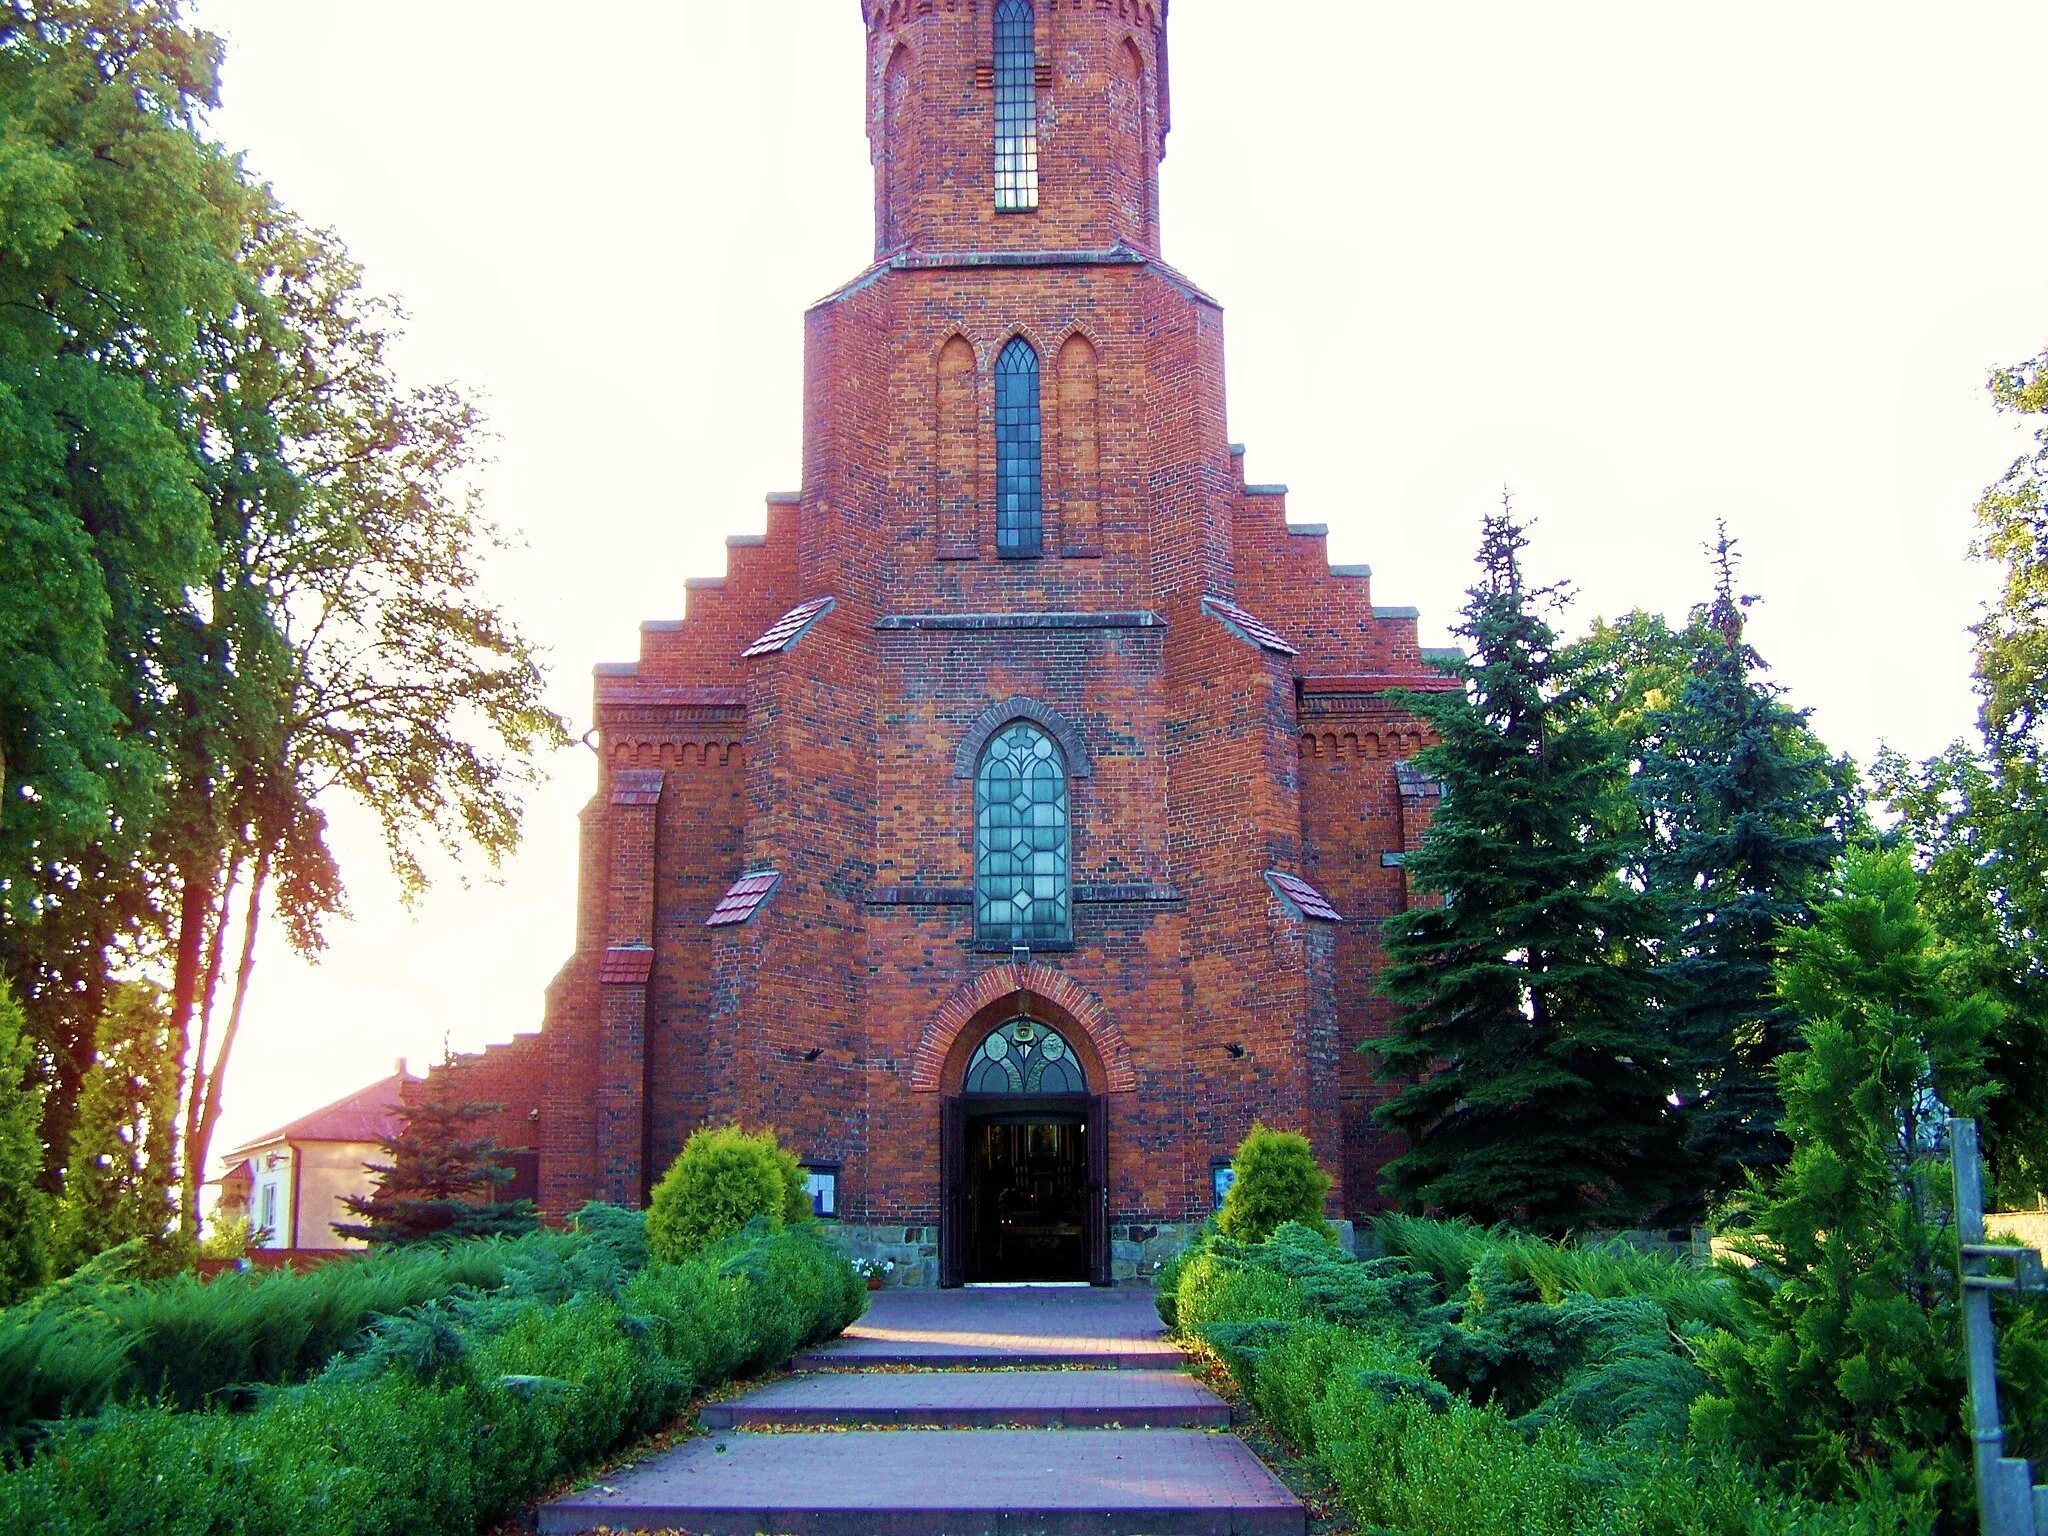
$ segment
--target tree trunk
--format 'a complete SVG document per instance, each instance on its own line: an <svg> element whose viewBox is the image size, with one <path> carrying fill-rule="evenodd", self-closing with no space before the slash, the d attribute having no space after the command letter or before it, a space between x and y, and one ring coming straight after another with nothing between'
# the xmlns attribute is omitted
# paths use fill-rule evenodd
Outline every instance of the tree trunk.
<svg viewBox="0 0 2048 1536"><path fill-rule="evenodd" d="M179 1054L178 1090L172 1102L182 1103L185 1097L188 1071L196 1072L201 1064L192 1059L192 1031L204 959L205 943L213 908L211 882L216 870L210 861L203 870L182 864L178 867L182 881L169 1022L171 1039Z"/></svg>
<svg viewBox="0 0 2048 1536"><path fill-rule="evenodd" d="M208 938L204 980L196 1006L197 1036L191 1047L189 1069L181 1063L181 1072L189 1071L189 1090L181 1082L180 1099L187 1143L198 1121L208 1080L207 1061L212 1019L224 957L233 891L239 879L240 858L237 854L228 863ZM181 1203L181 1210L196 1211L203 1169L186 1164L186 1197Z"/></svg>
<svg viewBox="0 0 2048 1536"><path fill-rule="evenodd" d="M251 878L242 945L229 1016L211 1069L207 1072L203 1107L188 1123L185 1165L189 1171L187 1207L195 1232L199 1214L199 1192L203 1186L204 1169L221 1109L222 1081L241 1022L255 960L255 947L260 928L261 906L271 862L270 850L266 848L259 856Z"/></svg>

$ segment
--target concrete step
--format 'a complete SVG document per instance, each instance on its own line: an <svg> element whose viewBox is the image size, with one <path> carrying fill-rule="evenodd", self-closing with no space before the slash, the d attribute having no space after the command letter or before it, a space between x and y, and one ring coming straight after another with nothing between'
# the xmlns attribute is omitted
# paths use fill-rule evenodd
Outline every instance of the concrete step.
<svg viewBox="0 0 2048 1536"><path fill-rule="evenodd" d="M881 1367L927 1367L945 1369L991 1369L1065 1366L1110 1369L1171 1369L1182 1360L1181 1352L1164 1338L1149 1292L1139 1291L1028 1291L882 1292L875 1297L870 1312L837 1342L797 1357L797 1370Z"/></svg>
<svg viewBox="0 0 2048 1536"><path fill-rule="evenodd" d="M712 1435L701 1437L540 1509L539 1527L544 1536L565 1536L602 1529L617 1532L684 1530L701 1536L1038 1536L1306 1536L1306 1509L1235 1436L1196 1430L924 1430Z"/></svg>
<svg viewBox="0 0 2048 1536"><path fill-rule="evenodd" d="M909 1425L951 1428L1036 1427L1069 1428L1225 1428L1232 1422L1229 1404L1183 1372L1156 1370L1022 1370L995 1372L838 1373L791 1378L701 1410L700 1421L707 1429Z"/></svg>
<svg viewBox="0 0 2048 1536"><path fill-rule="evenodd" d="M962 1345L893 1347L853 1340L797 1354L788 1364L797 1372L920 1369L938 1371L995 1371L1039 1368L1102 1371L1153 1370L1178 1365L1184 1357L1176 1350L1085 1348L1080 1349L979 1347Z"/></svg>

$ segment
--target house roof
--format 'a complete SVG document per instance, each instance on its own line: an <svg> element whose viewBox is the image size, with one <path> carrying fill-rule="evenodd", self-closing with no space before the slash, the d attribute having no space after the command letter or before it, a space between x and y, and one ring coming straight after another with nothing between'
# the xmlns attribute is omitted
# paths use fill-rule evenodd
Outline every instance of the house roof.
<svg viewBox="0 0 2048 1536"><path fill-rule="evenodd" d="M230 1164L251 1150L278 1142L377 1142L400 1128L397 1110L404 1084L423 1080L407 1072L387 1077L267 1134L250 1139L224 1155Z"/></svg>

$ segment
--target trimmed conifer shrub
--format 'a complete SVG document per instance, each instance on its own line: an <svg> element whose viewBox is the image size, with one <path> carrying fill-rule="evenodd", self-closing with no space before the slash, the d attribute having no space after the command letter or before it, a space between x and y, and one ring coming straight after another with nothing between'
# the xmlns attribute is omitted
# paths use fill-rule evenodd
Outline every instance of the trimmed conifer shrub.
<svg viewBox="0 0 2048 1536"><path fill-rule="evenodd" d="M867 1305L865 1283L812 1226L770 1234L762 1222L678 1267L647 1260L639 1213L586 1207L576 1232L374 1255L242 1290L182 1285L143 1288L192 1316L177 1329L197 1375L227 1376L234 1389L192 1397L189 1382L172 1398L131 1406L53 1405L84 1417L47 1425L0 1478L0 1530L11 1536L215 1536L223 1531L335 1536L402 1530L412 1536L473 1536L605 1455L669 1422L693 1387L708 1388L840 1333ZM426 1281L435 1265L446 1267L438 1294L371 1318L310 1381L249 1391L301 1350L254 1362L228 1347L244 1304L260 1293L283 1322L298 1291L345 1271ZM479 1253L497 1272L452 1285L458 1264ZM104 1344L102 1370L119 1374L125 1340L85 1333ZM120 1297L103 1275L92 1289Z"/></svg>
<svg viewBox="0 0 2048 1536"><path fill-rule="evenodd" d="M1310 1142L1300 1133L1271 1130L1256 1122L1233 1156L1234 1179L1217 1223L1222 1235L1243 1242L1260 1242L1285 1223L1295 1222L1328 1231L1322 1211L1333 1181L1317 1164Z"/></svg>
<svg viewBox="0 0 2048 1536"><path fill-rule="evenodd" d="M763 1221L770 1232L810 1214L804 1175L794 1156L782 1148L771 1128L748 1134L737 1125L697 1130L653 1191L647 1218L647 1242L655 1258L676 1264L735 1234L754 1221Z"/></svg>

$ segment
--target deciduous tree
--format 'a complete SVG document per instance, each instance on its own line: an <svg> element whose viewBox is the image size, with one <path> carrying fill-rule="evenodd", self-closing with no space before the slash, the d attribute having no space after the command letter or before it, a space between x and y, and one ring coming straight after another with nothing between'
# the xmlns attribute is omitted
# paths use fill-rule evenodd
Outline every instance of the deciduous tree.
<svg viewBox="0 0 2048 1536"><path fill-rule="evenodd" d="M1980 735L1918 765L1893 752L1880 756L1875 775L1880 794L1899 818L1899 832L1913 844L1924 881L1924 906L1976 977L2004 1006L1989 1049L1994 1090L1984 1108L1985 1150L1998 1192L2006 1201L2029 1200L2048 1189L2048 916L2048 782L2044 782L2044 754L2048 754L2048 354L1993 374L1989 388L1999 409L2040 420L2034 443L1979 500L1974 556L2001 568L2000 591L1976 629Z"/></svg>
<svg viewBox="0 0 2048 1536"><path fill-rule="evenodd" d="M192 611L189 591L209 567L208 511L191 445L188 409L200 331L230 312L239 232L249 191L237 162L200 133L200 115L215 102L219 41L186 26L165 0L7 0L0 4L0 783L0 966L17 981L49 1086L44 1134L59 1164L106 988L108 952L144 938L151 908L137 850L159 801L164 755L139 721L167 702L159 646L167 627Z"/></svg>

